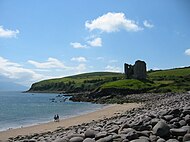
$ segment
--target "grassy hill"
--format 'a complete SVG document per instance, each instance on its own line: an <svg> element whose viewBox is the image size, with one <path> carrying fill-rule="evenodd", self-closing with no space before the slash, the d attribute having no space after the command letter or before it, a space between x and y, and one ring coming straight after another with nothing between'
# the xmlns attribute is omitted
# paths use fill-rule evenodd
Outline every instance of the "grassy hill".
<svg viewBox="0 0 190 142"><path fill-rule="evenodd" d="M128 79L115 81L106 83L101 86L101 89L121 89L119 90L124 89L130 91L131 93L136 92L140 92L157 93L176 92L185 92L190 90L190 67L185 67L187 68L181 68L165 70L151 71L150 70L147 74L148 76L147 80L142 80Z"/></svg>
<svg viewBox="0 0 190 142"><path fill-rule="evenodd" d="M67 92L71 93L86 92L95 90L103 84L107 82L109 82L124 79L124 74L120 73L104 72L94 72L92 73L88 73L71 76L67 77L52 79L42 81L32 84L31 89L30 87L29 92Z"/></svg>
<svg viewBox="0 0 190 142"><path fill-rule="evenodd" d="M32 85L29 91L32 92L52 92L73 93L96 92L102 92L105 94L121 93L125 94L138 93L144 93L151 92L155 93L176 92L182 92L189 91L190 89L190 67L185 67L187 68L179 68L166 70L150 71L147 73L148 77L147 80L145 80L125 79L125 75L121 73L104 72L100 72L88 73L72 76L61 78L46 80L35 83Z"/></svg>
<svg viewBox="0 0 190 142"><path fill-rule="evenodd" d="M186 76L190 75L190 67L186 67L184 68L178 68L174 69L162 70L153 71L149 71L148 74L150 77L159 77L157 76L164 77L173 77L171 76L175 77Z"/></svg>
<svg viewBox="0 0 190 142"><path fill-rule="evenodd" d="M149 72L148 74L149 78L147 79L154 81L154 83L160 84L160 86L157 91L158 92L162 91L165 92L182 92L189 91L190 89L190 67L186 67L184 68L179 68L167 70L161 70L153 72Z"/></svg>

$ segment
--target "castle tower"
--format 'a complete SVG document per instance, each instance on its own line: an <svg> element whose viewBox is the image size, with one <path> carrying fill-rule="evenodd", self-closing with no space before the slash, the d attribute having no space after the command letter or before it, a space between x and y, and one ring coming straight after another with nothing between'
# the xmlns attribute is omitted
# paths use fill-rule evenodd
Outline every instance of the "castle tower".
<svg viewBox="0 0 190 142"><path fill-rule="evenodd" d="M138 60L135 62L134 69L134 78L139 79L146 79L147 76L146 71L146 63L143 61Z"/></svg>
<svg viewBox="0 0 190 142"><path fill-rule="evenodd" d="M133 66L129 64L126 64L125 62L124 67L124 72L126 76L126 78L129 78L127 79L132 78L134 72L133 71Z"/></svg>

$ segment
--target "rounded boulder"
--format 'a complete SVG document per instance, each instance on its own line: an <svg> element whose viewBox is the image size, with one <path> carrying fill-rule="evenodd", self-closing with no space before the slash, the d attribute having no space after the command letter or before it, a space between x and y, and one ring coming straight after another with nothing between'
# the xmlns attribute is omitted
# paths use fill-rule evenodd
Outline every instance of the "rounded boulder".
<svg viewBox="0 0 190 142"><path fill-rule="evenodd" d="M90 129L86 130L86 132L84 134L86 138L94 138L96 134L96 131L92 130L93 129Z"/></svg>
<svg viewBox="0 0 190 142"><path fill-rule="evenodd" d="M167 136L170 132L170 128L167 123L163 121L159 121L153 128L153 133L158 136L163 137Z"/></svg>
<svg viewBox="0 0 190 142"><path fill-rule="evenodd" d="M74 137L70 139L69 142L83 142L83 138L81 137Z"/></svg>

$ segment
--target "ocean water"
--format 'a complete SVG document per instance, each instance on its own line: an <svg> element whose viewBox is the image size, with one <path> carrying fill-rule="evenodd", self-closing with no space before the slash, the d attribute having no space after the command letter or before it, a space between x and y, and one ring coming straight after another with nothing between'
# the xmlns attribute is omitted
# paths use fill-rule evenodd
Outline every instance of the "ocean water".
<svg viewBox="0 0 190 142"><path fill-rule="evenodd" d="M55 114L59 114L60 118L61 119L62 119L94 111L102 108L104 106L100 104L95 104L84 102L73 102L68 100L68 98L65 102L61 101L61 100L66 97L55 97L59 95L57 94L35 93L31 93L11 92L0 92L0 131L6 130L12 128L16 128L34 125L47 122L52 121ZM56 99L53 101L51 100Z"/></svg>

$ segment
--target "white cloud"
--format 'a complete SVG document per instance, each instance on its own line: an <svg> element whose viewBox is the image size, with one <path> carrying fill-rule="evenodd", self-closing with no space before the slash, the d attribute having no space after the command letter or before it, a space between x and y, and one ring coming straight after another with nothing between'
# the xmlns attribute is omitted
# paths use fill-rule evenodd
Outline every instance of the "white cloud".
<svg viewBox="0 0 190 142"><path fill-rule="evenodd" d="M71 61L84 62L86 62L87 61L85 57L74 57L70 59L72 60Z"/></svg>
<svg viewBox="0 0 190 142"><path fill-rule="evenodd" d="M87 28L91 31L96 29L101 30L101 31L110 33L111 32L116 32L120 30L121 29L126 29L124 30L136 32L144 29L140 27L139 27L137 23L134 21L126 18L124 13L114 13L110 12L108 13L103 15L99 17L98 18L91 21L86 21L85 24L86 28Z"/></svg>
<svg viewBox="0 0 190 142"><path fill-rule="evenodd" d="M33 70L22 67L20 64L12 62L2 57L0 57L0 70L1 70L0 74L5 76L9 78L17 80L17 84L18 83L26 85L30 85L27 83L30 83L34 81L40 80L44 78L44 76L33 71Z"/></svg>
<svg viewBox="0 0 190 142"><path fill-rule="evenodd" d="M121 72L121 69L119 67L107 65L105 68L105 71L112 72Z"/></svg>
<svg viewBox="0 0 190 142"><path fill-rule="evenodd" d="M87 48L87 46L85 45L80 44L82 43L76 42L71 42L70 45L74 48Z"/></svg>
<svg viewBox="0 0 190 142"><path fill-rule="evenodd" d="M101 47L102 45L102 39L98 37L99 38L96 38L92 40L87 42L90 46L97 47Z"/></svg>
<svg viewBox="0 0 190 142"><path fill-rule="evenodd" d="M146 20L145 19L143 23L145 27L149 28L153 28L155 26Z"/></svg>
<svg viewBox="0 0 190 142"><path fill-rule="evenodd" d="M64 71L68 71L76 73L80 73L86 70L86 65L84 64L80 64L77 66L69 66L63 65L65 64L57 59L53 58L50 57L46 62L38 62L30 60L27 62L33 65L37 68L40 69L54 69L53 71L56 72ZM76 58L72 58L71 60L80 62L84 62L87 60L83 57L74 57ZM50 71L52 72L52 70Z"/></svg>
<svg viewBox="0 0 190 142"><path fill-rule="evenodd" d="M87 69L87 68L86 64L79 64L75 66L71 67L67 67L60 61L54 58L48 58L48 60L47 61L42 63L30 60L28 62L36 67L37 68L32 69L26 68L24 67L20 64L13 62L9 61L9 60L4 58L0 56L0 75L4 76L12 80L16 83L23 84L21 85L29 86L33 83L41 80L53 78L62 77L66 75L66 74L64 73L68 73L67 75L69 75L79 73L84 73ZM44 72L42 73L47 75L42 75L41 72Z"/></svg>
<svg viewBox="0 0 190 142"><path fill-rule="evenodd" d="M3 26L0 26L0 37L5 38L9 38L16 37L17 34L19 34L19 30L15 30L15 31L7 29L4 29Z"/></svg>
<svg viewBox="0 0 190 142"><path fill-rule="evenodd" d="M30 60L27 62L33 65L37 68L45 69L54 68L60 68L67 69L70 67L65 66L62 62L55 58L51 58L51 57L45 62L35 62L37 61Z"/></svg>
<svg viewBox="0 0 190 142"><path fill-rule="evenodd" d="M186 55L190 56L190 49L186 49L185 52Z"/></svg>

